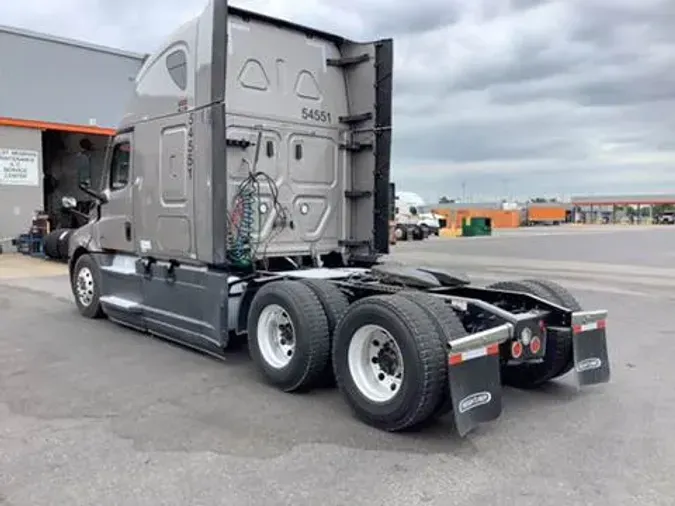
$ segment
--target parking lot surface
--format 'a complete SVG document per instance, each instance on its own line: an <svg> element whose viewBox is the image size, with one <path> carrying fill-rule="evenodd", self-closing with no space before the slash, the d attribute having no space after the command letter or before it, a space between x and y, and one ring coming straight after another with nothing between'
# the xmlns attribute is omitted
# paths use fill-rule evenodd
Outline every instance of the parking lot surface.
<svg viewBox="0 0 675 506"><path fill-rule="evenodd" d="M221 361L112 324L82 319L76 312L61 265L21 268L6 268L10 255L0 255L0 506L81 505L275 505L432 505L519 506L542 505L672 505L675 494L675 442L672 429L675 418L675 390L673 305L675 228L623 227L604 228L562 227L556 230L517 231L483 239L433 239L396 245L390 260L462 269L482 284L495 280L539 276L560 281L573 291L585 307L609 309L608 333L613 376L611 383L578 391L568 376L535 393L506 389L503 417L460 440L447 419L415 434L386 434L354 420L334 388L301 395L283 394L263 384L251 367L245 349L233 350Z"/></svg>

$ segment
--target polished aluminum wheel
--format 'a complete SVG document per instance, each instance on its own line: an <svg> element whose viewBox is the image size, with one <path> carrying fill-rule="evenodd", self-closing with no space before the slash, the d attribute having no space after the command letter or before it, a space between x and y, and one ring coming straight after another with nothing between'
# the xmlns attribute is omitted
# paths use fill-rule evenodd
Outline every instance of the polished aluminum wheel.
<svg viewBox="0 0 675 506"><path fill-rule="evenodd" d="M88 267L83 267L77 272L76 285L76 294L80 304L86 307L90 306L94 299L95 293L95 284L93 275L91 271Z"/></svg>

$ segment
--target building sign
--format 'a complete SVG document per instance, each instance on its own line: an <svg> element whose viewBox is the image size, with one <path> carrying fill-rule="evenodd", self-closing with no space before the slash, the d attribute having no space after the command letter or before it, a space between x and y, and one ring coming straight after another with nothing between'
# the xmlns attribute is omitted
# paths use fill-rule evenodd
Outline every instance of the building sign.
<svg viewBox="0 0 675 506"><path fill-rule="evenodd" d="M39 176L40 172L39 165L39 152L31 150L0 148L0 185L39 186Z"/></svg>

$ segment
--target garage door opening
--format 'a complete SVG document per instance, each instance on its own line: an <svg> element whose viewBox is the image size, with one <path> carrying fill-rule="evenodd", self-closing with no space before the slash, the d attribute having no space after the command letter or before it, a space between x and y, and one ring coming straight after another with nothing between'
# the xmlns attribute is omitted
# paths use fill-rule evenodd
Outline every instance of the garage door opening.
<svg viewBox="0 0 675 506"><path fill-rule="evenodd" d="M81 133L49 129L42 132L43 165L43 209L49 220L51 229L64 228L77 228L85 223L81 213L88 214L95 203L94 199L79 187L81 182L87 184L92 190L101 189L106 149L110 136L102 134ZM70 205L66 206L64 199L70 201ZM70 209L75 209L79 213L73 213Z"/></svg>

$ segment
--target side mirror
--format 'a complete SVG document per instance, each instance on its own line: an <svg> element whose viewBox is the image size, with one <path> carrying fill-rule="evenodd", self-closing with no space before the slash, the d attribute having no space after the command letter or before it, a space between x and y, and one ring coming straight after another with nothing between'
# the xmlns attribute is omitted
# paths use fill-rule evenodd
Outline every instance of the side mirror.
<svg viewBox="0 0 675 506"><path fill-rule="evenodd" d="M79 187L82 191L96 200L101 204L106 204L109 200L107 193L101 193L91 190L88 185L80 184L79 183Z"/></svg>
<svg viewBox="0 0 675 506"><path fill-rule="evenodd" d="M68 196L64 196L62 199L62 207L66 209L72 209L77 207L77 200L73 197Z"/></svg>
<svg viewBox="0 0 675 506"><path fill-rule="evenodd" d="M416 216L418 213L418 211L416 207L415 206L411 206L409 209L410 213L414 216Z"/></svg>

